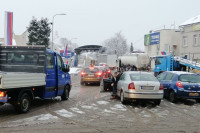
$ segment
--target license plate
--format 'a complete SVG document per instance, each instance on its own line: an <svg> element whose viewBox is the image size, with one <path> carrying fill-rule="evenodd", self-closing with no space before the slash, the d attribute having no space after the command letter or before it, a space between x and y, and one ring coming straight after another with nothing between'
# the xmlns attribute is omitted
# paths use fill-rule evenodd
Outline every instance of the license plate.
<svg viewBox="0 0 200 133"><path fill-rule="evenodd" d="M189 96L199 96L199 93L189 93Z"/></svg>
<svg viewBox="0 0 200 133"><path fill-rule="evenodd" d="M87 75L90 76L95 76L93 74L89 74L91 75Z"/></svg>
<svg viewBox="0 0 200 133"><path fill-rule="evenodd" d="M153 90L154 88L154 86L141 86L141 89L146 90Z"/></svg>

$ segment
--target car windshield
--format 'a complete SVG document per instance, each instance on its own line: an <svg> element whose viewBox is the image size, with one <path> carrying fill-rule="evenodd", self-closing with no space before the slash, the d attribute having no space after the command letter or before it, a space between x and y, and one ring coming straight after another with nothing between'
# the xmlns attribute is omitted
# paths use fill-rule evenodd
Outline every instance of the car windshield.
<svg viewBox="0 0 200 133"><path fill-rule="evenodd" d="M98 72L98 68L86 68L84 71L87 73L94 73Z"/></svg>
<svg viewBox="0 0 200 133"><path fill-rule="evenodd" d="M200 83L200 76L195 74L183 74L179 77L179 81L186 82L196 83Z"/></svg>
<svg viewBox="0 0 200 133"><path fill-rule="evenodd" d="M148 74L130 74L131 81L158 81L154 75Z"/></svg>

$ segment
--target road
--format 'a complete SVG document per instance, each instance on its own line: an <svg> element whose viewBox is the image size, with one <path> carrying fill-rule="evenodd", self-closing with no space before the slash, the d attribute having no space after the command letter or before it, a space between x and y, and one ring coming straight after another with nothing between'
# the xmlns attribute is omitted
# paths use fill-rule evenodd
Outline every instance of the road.
<svg viewBox="0 0 200 133"><path fill-rule="evenodd" d="M57 132L80 133L90 133L99 132L112 133L121 132L128 133L126 132L143 133L149 132L152 133L196 133L200 132L200 104L196 103L192 100L182 100L175 104L171 103L166 100L162 100L161 105L156 107L150 102L131 102L125 105L122 105L119 100L110 100L110 92L100 92L99 86L91 85L85 86L81 86L79 76L72 76L73 87L70 96L69 100L65 101L61 101L59 97L54 99L44 100L39 99L35 100L30 111L25 114L17 114L12 106L9 104L4 105L0 107L0 133L9 132L13 132L17 133L26 132L44 132L53 133Z"/></svg>

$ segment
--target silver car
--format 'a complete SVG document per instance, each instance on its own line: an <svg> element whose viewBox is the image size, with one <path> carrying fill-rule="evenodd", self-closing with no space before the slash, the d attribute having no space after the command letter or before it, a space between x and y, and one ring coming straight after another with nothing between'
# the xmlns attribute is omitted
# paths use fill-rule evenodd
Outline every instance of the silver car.
<svg viewBox="0 0 200 133"><path fill-rule="evenodd" d="M133 100L144 99L153 100L156 105L159 105L163 96L163 87L152 73L135 71L130 71L128 72L124 72L122 76L120 78L117 87L117 96L119 96L122 103L124 104L126 101L127 100Z"/></svg>

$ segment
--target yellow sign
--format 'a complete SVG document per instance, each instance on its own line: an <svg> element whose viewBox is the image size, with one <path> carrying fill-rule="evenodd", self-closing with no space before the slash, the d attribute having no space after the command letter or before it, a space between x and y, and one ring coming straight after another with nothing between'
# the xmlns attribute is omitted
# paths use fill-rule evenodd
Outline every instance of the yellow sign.
<svg viewBox="0 0 200 133"><path fill-rule="evenodd" d="M197 25L193 25L193 31L200 31L200 24L195 24Z"/></svg>

